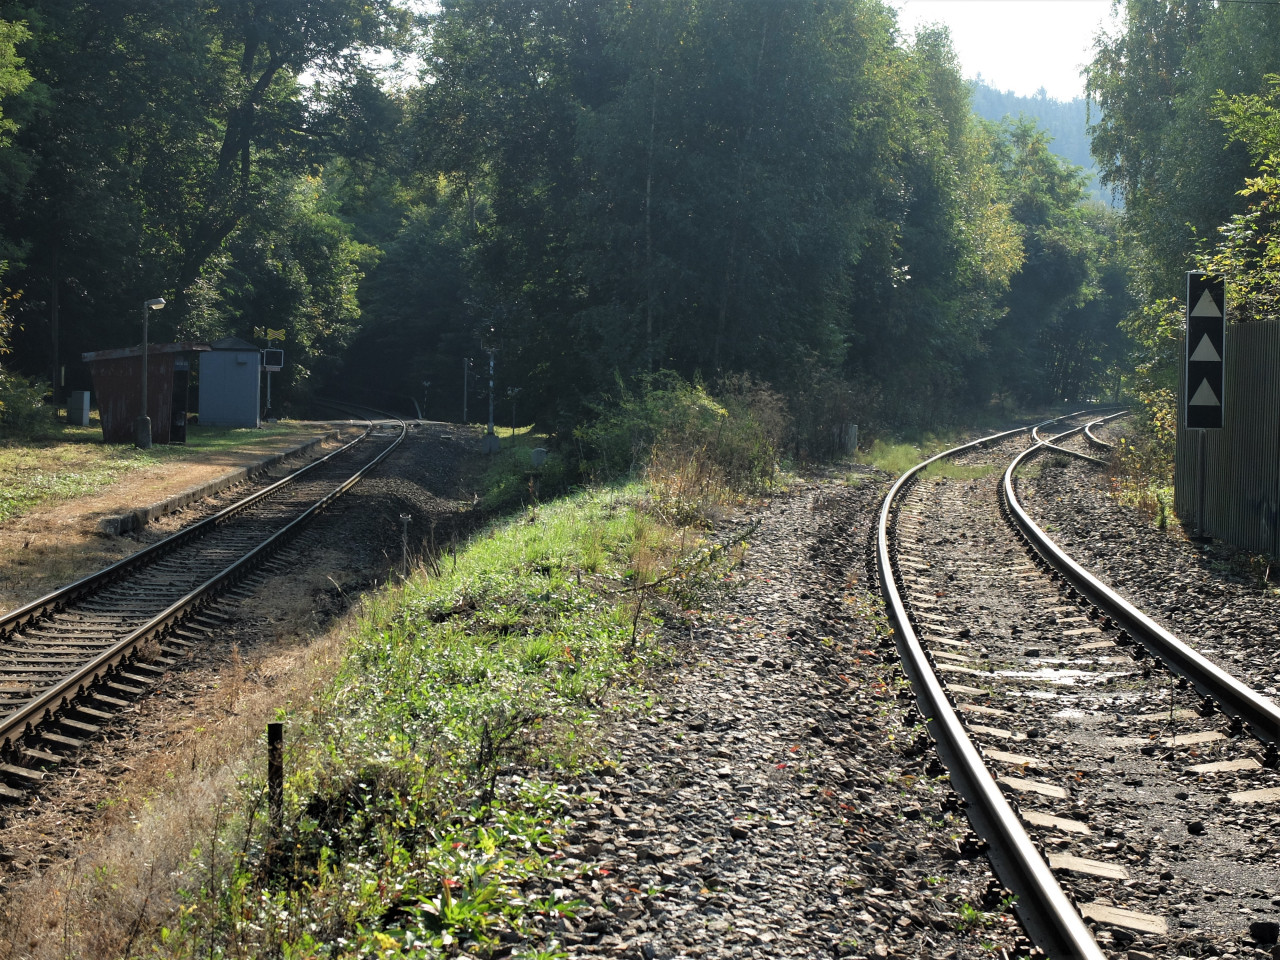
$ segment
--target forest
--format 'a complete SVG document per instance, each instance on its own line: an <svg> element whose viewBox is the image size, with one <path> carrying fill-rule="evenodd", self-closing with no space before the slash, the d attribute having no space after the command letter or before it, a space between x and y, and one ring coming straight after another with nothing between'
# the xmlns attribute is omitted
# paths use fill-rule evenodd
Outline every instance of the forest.
<svg viewBox="0 0 1280 960"><path fill-rule="evenodd" d="M1140 309L1231 216L1246 214L1245 177L1257 174L1271 143L1228 121L1233 95L1270 96L1264 65L1275 62L1275 11L1253 6L1130 0L1130 33L1104 40L1090 75L1094 148L1105 183L1125 201L1122 215L1089 198L1084 173L1052 151L1050 134L1027 117L980 120L943 28L904 36L883 0L445 0L429 9L387 0L239 0L231 2L0 0L0 339L7 382L34 379L47 397L85 386L81 352L138 343L140 303L162 295L169 304L152 318L152 340L256 339L262 328L285 329L286 368L276 386L300 410L311 395L339 396L443 419L460 419L464 378L496 356L497 395L518 406L519 419L564 433L612 397L660 373L690 382L768 384L785 398L800 444L816 450L831 423L857 422L888 431L934 426L982 409L1112 397L1155 343ZM1180 136L1195 137L1196 149L1170 150ZM1249 56L1217 56L1243 43Z"/></svg>

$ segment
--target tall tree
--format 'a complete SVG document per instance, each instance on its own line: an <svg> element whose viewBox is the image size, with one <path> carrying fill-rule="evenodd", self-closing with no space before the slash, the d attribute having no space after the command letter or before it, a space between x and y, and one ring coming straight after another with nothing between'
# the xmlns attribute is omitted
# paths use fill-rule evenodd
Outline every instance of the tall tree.
<svg viewBox="0 0 1280 960"><path fill-rule="evenodd" d="M1086 181L1082 171L1053 154L1048 134L1026 117L1004 123L995 133L993 158L1004 186L1004 196L1021 231L1025 260L1004 300L1008 310L992 334L991 367L999 385L1021 401L1040 403L1061 399L1069 366L1064 355L1076 341L1071 324L1084 316L1076 312L1094 299L1104 244L1084 206ZM1080 387L1073 385L1068 392L1078 395Z"/></svg>
<svg viewBox="0 0 1280 960"><path fill-rule="evenodd" d="M1104 183L1119 191L1124 201L1126 225L1146 251L1145 281L1152 296L1164 296L1178 288L1200 238L1211 238L1219 225L1244 208L1236 192L1251 168L1245 148L1231 142L1213 116L1215 94L1259 94L1265 91L1265 75L1274 70L1280 56L1280 7L1275 4L1212 3L1207 0L1127 0L1117 33L1099 38L1097 52L1089 69L1087 91L1098 107L1092 142Z"/></svg>
<svg viewBox="0 0 1280 960"><path fill-rule="evenodd" d="M609 21L610 51L626 77L610 100L584 116L578 137L590 180L582 198L581 260L592 280L592 300L580 319L602 367L666 367L711 375L745 368L778 379L789 361L815 352L829 362L841 358L842 286L864 240L874 185L874 146L860 132L854 105L875 100L876 69L892 48L890 21L879 3L803 4L721 2L620 7Z"/></svg>
<svg viewBox="0 0 1280 960"><path fill-rule="evenodd" d="M19 127L12 117L6 117L3 111L5 99L26 90L32 80L32 75L23 67L23 59L17 55L17 47L31 36L24 24L0 20L0 195L11 194L20 186L25 177L17 152L12 150L10 137ZM0 228L0 277L4 272L8 243L4 231Z"/></svg>
<svg viewBox="0 0 1280 960"><path fill-rule="evenodd" d="M233 233L291 194L288 184L324 159L324 142L310 135L324 100L307 100L298 78L309 69L336 87L359 77L354 58L371 45L396 42L408 17L392 0L284 0L175 4L152 0L123 0L110 4L85 4L69 0L17 0L0 4L0 16L20 15L32 28L28 64L37 81L16 144L34 171L22 194L1 199L0 215L24 245L19 278L27 289L26 308L45 314L58 290L71 338L81 349L132 340L133 305L142 296L163 294L174 302L157 320L162 331L173 332L187 320L187 296L209 265L223 262L224 245Z"/></svg>
<svg viewBox="0 0 1280 960"><path fill-rule="evenodd" d="M881 401L880 416L898 425L935 423L939 412L989 392L978 376L986 334L1004 310L1001 298L1023 258L1020 239L989 157L988 137L971 114L968 87L963 83L946 29L928 29L895 54L882 80L885 101L868 107L867 137L879 146L874 224L867 245L851 279L852 301L846 335L851 348L844 372L852 379L871 382Z"/></svg>

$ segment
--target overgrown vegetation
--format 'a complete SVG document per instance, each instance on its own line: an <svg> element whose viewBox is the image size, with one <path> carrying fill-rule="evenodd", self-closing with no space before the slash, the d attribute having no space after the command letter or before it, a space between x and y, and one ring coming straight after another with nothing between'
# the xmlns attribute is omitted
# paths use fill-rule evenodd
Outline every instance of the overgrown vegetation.
<svg viewBox="0 0 1280 960"><path fill-rule="evenodd" d="M195 785L181 802L159 791L154 812L122 826L129 850L145 832L150 872L120 857L68 865L50 882L59 938L38 956L101 955L172 957L438 957L457 955L563 958L555 930L578 906L569 889L592 878L595 865L566 861L558 852L575 802L565 787L587 771L611 768L595 737L601 724L646 702L648 673L665 662L657 624L712 596L742 556L742 540L705 543L702 519L758 486L759 472L729 471L743 485L679 486L650 468L648 483L616 481L551 503L532 502L466 544L428 555L412 577L368 598L330 680L277 705L288 726L284 826L272 830L260 746L249 740L236 785L190 762ZM704 392L674 384L715 430L676 430L696 450L746 429ZM7 917L0 938L50 929L43 912ZM247 708L236 699L232 664L228 708L235 716ZM697 500L681 507L671 500L683 491ZM672 517L691 517L698 526L675 526ZM514 460L527 455L503 437ZM740 438L729 449L756 449ZM648 464L665 462L650 450Z"/></svg>
<svg viewBox="0 0 1280 960"><path fill-rule="evenodd" d="M768 489L776 476L781 445L791 425L785 403L777 393L745 376L722 381L714 397L700 382L687 383L671 372L645 378L634 391L619 381L614 395L597 408L595 419L574 432L583 456L582 470L595 480L611 480L632 475L647 477L660 513L677 523L689 522L730 497L731 492L758 493Z"/></svg>
<svg viewBox="0 0 1280 960"><path fill-rule="evenodd" d="M272 383L276 403L298 409L316 391L453 420L485 379L536 428L566 438L614 383L669 369L722 395L721 377L746 375L787 397L797 458L824 457L852 424L881 431L934 427L1005 395L1022 403L1099 392L1114 382L1123 259L1108 212L1087 203L1080 174L1048 150L1048 135L1028 124L979 124L946 30L932 27L906 37L888 0L824 3L751 0L635 4L617 0L452 0L424 5L395 0L277 0L228 15L224 4L116 0L110 9L58 0L0 0L0 250L11 286L22 290L17 369L41 377L66 362L72 388L87 385L79 353L136 342L139 297L163 294L169 305L150 320L155 341L254 337L264 324L283 331L288 362ZM367 53L419 66L415 76L374 69ZM74 146L53 132L76 129Z"/></svg>
<svg viewBox="0 0 1280 960"><path fill-rule="evenodd" d="M8 288L0 289L0 437L33 437L50 432L53 426L52 412L44 405L44 386L12 372L8 367L13 329L12 312L14 301L18 299ZM5 23L0 22L0 94L4 92L3 75L6 35L4 31ZM8 263L0 259L0 278L4 273ZM0 135L5 131L4 121L0 118Z"/></svg>
<svg viewBox="0 0 1280 960"><path fill-rule="evenodd" d="M586 769L612 763L594 744L594 727L622 704L660 653L653 630L662 603L717 582L731 552L680 550L681 536L653 516L642 487L591 491L528 511L457 552L434 558L408 582L370 601L335 683L304 715L290 717L290 753L284 834L273 841L265 825L265 787L260 774L251 775L216 838L196 853L184 908L159 936L158 956L433 957L455 954L563 957L555 942L556 918L573 915L576 903L555 892L594 866L561 861L554 849L567 827L565 783Z"/></svg>

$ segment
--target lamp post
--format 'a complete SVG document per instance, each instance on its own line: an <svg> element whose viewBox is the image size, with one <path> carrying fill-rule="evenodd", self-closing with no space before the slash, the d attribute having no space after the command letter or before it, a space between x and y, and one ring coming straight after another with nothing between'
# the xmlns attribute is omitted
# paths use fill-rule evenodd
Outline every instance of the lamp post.
<svg viewBox="0 0 1280 960"><path fill-rule="evenodd" d="M148 413L148 369L149 365L148 344L148 327L149 311L162 309L165 305L164 298L154 298L144 302L142 309L141 382L141 412L135 423L135 446L141 449L148 449L152 446L151 423Z"/></svg>
<svg viewBox="0 0 1280 960"><path fill-rule="evenodd" d="M495 431L494 414L494 391L495 357L498 347L496 331L494 326L490 326L486 334L482 336L481 348L489 354L489 377L488 420L487 432L482 440L482 452L486 454L496 453L499 449L500 444Z"/></svg>

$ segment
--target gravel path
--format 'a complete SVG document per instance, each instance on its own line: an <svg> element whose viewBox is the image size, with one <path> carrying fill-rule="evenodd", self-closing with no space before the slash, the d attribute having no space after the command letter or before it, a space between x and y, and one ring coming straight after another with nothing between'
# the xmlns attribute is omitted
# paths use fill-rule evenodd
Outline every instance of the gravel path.
<svg viewBox="0 0 1280 960"><path fill-rule="evenodd" d="M725 601L689 613L687 622L671 630L681 660L656 685L656 708L618 724L608 736L618 764L580 785L570 857L601 863L606 873L573 893L590 907L561 931L571 957L991 957L1026 949L996 882L931 753L866 576L866 544L886 484L871 475L857 487L830 482L801 483L762 510L747 559ZM747 526L745 520L717 531L726 536Z"/></svg>

